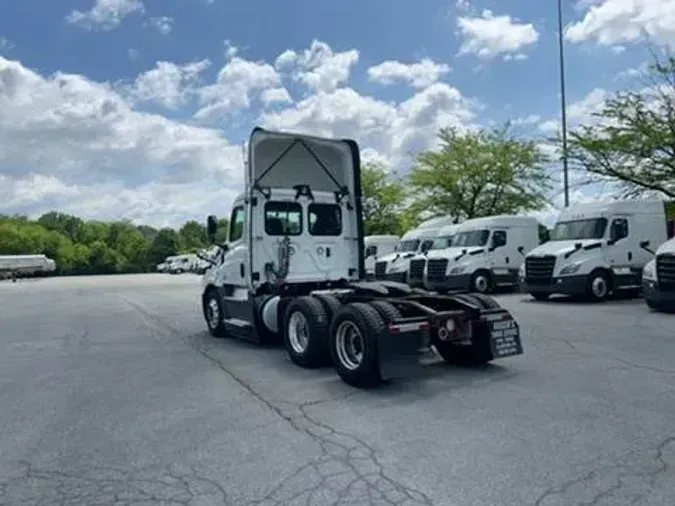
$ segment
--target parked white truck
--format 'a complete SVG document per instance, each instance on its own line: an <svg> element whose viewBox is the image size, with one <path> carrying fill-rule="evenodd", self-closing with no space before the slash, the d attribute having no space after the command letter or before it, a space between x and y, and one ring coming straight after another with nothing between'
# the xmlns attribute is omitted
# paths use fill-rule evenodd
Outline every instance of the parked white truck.
<svg viewBox="0 0 675 506"><path fill-rule="evenodd" d="M456 226L450 247L429 252L424 270L424 285L427 289L444 293L461 290L486 294L492 292L495 287L505 287L518 286L518 271L525 258L526 253L539 245L539 222L536 218L510 215L496 215L468 220Z"/></svg>
<svg viewBox="0 0 675 506"><path fill-rule="evenodd" d="M645 266L642 272L643 294L644 299L647 305L652 309L671 313L675 311L675 238L671 238L659 246L655 252L655 258L649 261Z"/></svg>
<svg viewBox="0 0 675 506"><path fill-rule="evenodd" d="M331 362L342 380L357 387L373 386L401 371L397 366L418 365L420 354L433 349L448 362L476 364L523 353L519 329L511 314L489 297L468 295L441 297L422 291L413 292L406 284L384 281L365 282L365 255L361 195L359 148L355 141L324 138L255 128L250 135L244 193L235 198L230 218L227 243L217 245L224 254L208 260L214 266L203 275L202 305L204 317L210 333L215 336L234 336L256 342L282 340L292 362L303 367L315 367ZM216 216L208 216L207 235L214 242L218 226Z"/></svg>
<svg viewBox="0 0 675 506"><path fill-rule="evenodd" d="M400 237L395 235L372 235L364 237L365 255L365 261L366 277L370 280L375 278L375 264L378 258L389 255L395 252L400 241Z"/></svg>
<svg viewBox="0 0 675 506"><path fill-rule="evenodd" d="M379 280L387 280L407 283L410 260L417 255L426 252L432 245L442 228L454 223L454 218L447 216L442 216L427 220L414 229L405 233L402 238L397 248L396 252L380 258L375 264L375 278Z"/></svg>
<svg viewBox="0 0 675 506"><path fill-rule="evenodd" d="M642 270L653 257L653 249L667 240L672 221L667 212L668 204L661 200L625 200L600 203L578 204L562 211L548 241L528 253L520 272L521 290L530 294L537 300L544 300L553 294L582 295L594 301L606 300L620 290L640 290L642 283Z"/></svg>
<svg viewBox="0 0 675 506"><path fill-rule="evenodd" d="M422 253L417 254L410 259L407 282L411 287L418 288L424 286L424 278L428 256L434 257L437 252L451 247L455 235L458 229L459 225L449 225L441 228L438 233L437 237L434 238L428 250Z"/></svg>
<svg viewBox="0 0 675 506"><path fill-rule="evenodd" d="M18 277L24 276L45 275L56 271L56 264L54 260L43 254L36 255L0 255L0 279L12 278L14 281Z"/></svg>

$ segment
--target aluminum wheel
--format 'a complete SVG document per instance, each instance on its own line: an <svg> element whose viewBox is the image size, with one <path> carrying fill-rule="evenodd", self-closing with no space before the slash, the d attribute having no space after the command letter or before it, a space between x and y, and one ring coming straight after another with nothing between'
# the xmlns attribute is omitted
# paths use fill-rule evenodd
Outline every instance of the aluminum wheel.
<svg viewBox="0 0 675 506"><path fill-rule="evenodd" d="M210 298L207 308L207 321L210 328L213 329L217 328L220 323L220 309L217 300L214 298Z"/></svg>
<svg viewBox="0 0 675 506"><path fill-rule="evenodd" d="M346 369L353 370L359 367L363 359L364 342L363 337L358 327L352 321L343 321L336 330L336 349L339 360Z"/></svg>
<svg viewBox="0 0 675 506"><path fill-rule="evenodd" d="M295 353L302 354L306 351L309 341L309 325L304 315L301 312L297 311L292 313L288 322L288 337L290 345Z"/></svg>
<svg viewBox="0 0 675 506"><path fill-rule="evenodd" d="M608 290L607 282L602 276L598 276L593 279L591 286L591 289L594 296L599 299L602 299L606 297Z"/></svg>

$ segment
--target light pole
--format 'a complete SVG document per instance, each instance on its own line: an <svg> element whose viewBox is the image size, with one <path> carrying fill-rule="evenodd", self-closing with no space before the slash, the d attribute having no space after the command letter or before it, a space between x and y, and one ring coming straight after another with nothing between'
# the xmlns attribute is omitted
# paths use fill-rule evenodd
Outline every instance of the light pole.
<svg viewBox="0 0 675 506"><path fill-rule="evenodd" d="M561 101L562 142L562 155L563 167L564 189L564 203L565 207L569 207L569 190L568 167L567 123L565 82L564 63L563 33L562 12L562 0L557 0L558 18L558 34L559 56L560 87Z"/></svg>

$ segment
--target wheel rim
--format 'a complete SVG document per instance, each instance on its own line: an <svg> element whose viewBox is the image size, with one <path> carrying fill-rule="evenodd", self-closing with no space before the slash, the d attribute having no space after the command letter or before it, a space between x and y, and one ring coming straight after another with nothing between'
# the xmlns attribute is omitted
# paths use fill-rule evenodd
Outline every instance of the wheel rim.
<svg viewBox="0 0 675 506"><path fill-rule="evenodd" d="M307 320L303 314L299 312L295 312L290 315L288 326L288 334L290 345L294 352L301 354L306 351L309 341L309 326Z"/></svg>
<svg viewBox="0 0 675 506"><path fill-rule="evenodd" d="M364 342L362 334L356 325L350 321L344 321L338 327L336 334L336 349L339 360L347 369L352 370L358 368L362 361L363 357Z"/></svg>
<svg viewBox="0 0 675 506"><path fill-rule="evenodd" d="M486 277L481 275L476 278L475 283L475 289L479 292L483 292L487 291L488 285L488 281Z"/></svg>
<svg viewBox="0 0 675 506"><path fill-rule="evenodd" d="M220 320L220 309L217 300L212 297L209 301L207 308L207 321L210 328L214 329L219 326Z"/></svg>
<svg viewBox="0 0 675 506"><path fill-rule="evenodd" d="M602 298L606 296L607 290L607 284L604 278L600 277L597 277L593 279L592 285L592 289L593 295L598 298Z"/></svg>

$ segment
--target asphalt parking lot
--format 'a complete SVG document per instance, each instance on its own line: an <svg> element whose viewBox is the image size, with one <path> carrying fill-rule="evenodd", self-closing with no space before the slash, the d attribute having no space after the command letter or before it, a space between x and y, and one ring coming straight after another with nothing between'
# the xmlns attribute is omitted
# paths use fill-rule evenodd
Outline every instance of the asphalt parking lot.
<svg viewBox="0 0 675 506"><path fill-rule="evenodd" d="M148 275L42 279L0 284L0 505L90 506L227 505L245 506L310 505L449 505L471 506L644 505L675 505L675 316L651 313L639 299L595 305L565 302L535 303L522 294L502 295L499 300L514 313L522 327L525 354L478 369L460 369L442 365L427 366L416 376L373 391L358 391L343 384L331 370L305 371L292 365L280 349L262 349L245 343L208 337L198 303L198 276Z"/></svg>

